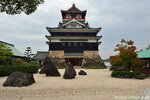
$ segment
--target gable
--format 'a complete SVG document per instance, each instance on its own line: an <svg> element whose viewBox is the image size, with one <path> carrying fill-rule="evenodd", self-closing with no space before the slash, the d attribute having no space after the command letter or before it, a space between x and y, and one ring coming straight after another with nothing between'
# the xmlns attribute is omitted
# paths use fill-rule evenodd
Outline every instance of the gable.
<svg viewBox="0 0 150 100"><path fill-rule="evenodd" d="M74 22L72 23L71 23L67 25L66 24L66 28L81 28L83 27L79 24Z"/></svg>
<svg viewBox="0 0 150 100"><path fill-rule="evenodd" d="M69 24L74 23L75 23L81 26L85 26L86 25L74 19L72 19L72 20L62 25L65 26Z"/></svg>

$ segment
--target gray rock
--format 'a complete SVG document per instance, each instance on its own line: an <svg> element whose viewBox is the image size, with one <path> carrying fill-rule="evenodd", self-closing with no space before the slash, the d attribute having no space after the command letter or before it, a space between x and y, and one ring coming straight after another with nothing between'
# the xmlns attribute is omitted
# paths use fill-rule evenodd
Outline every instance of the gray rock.
<svg viewBox="0 0 150 100"><path fill-rule="evenodd" d="M48 76L61 76L58 70L52 62L51 58L50 57L46 57L43 63L44 69L43 69L47 77Z"/></svg>
<svg viewBox="0 0 150 100"><path fill-rule="evenodd" d="M100 58L102 57L99 57L95 58L86 58L85 57L83 66L105 66L106 67L102 59Z"/></svg>
<svg viewBox="0 0 150 100"><path fill-rule="evenodd" d="M87 75L87 73L85 71L81 70L80 71L78 74L79 75Z"/></svg>
<svg viewBox="0 0 150 100"><path fill-rule="evenodd" d="M68 64L65 70L65 72L63 76L64 79L74 79L76 75L76 72L73 66L74 65Z"/></svg>
<svg viewBox="0 0 150 100"><path fill-rule="evenodd" d="M35 83L35 81L33 75L33 74L24 73L20 72L12 72L14 73L10 74L4 83L3 86L8 87L8 86L13 87L17 87L28 86L34 83Z"/></svg>

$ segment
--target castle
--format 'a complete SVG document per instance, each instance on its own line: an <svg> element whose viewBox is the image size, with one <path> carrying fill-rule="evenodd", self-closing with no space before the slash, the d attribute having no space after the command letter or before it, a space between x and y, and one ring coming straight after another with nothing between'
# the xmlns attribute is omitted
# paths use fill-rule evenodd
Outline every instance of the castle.
<svg viewBox="0 0 150 100"><path fill-rule="evenodd" d="M47 44L49 45L49 49L48 56L53 58L55 62L55 64L59 66L63 65L63 63L68 63L69 61L72 65L77 66L105 66L99 54L98 46L101 42L98 41L103 37L101 36L97 36L97 33L101 30L101 26L100 28L91 28L86 20L86 15L87 11L85 10L83 10L83 11L79 9L73 3L72 7L67 10L61 10L62 20L58 25L58 27L46 27L47 31L51 34L50 35L46 35L46 37L48 40Z"/></svg>

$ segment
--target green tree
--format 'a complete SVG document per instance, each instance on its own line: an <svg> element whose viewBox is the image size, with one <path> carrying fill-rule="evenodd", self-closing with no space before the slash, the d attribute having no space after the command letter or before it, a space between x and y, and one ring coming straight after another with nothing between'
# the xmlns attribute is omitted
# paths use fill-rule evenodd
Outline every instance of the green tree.
<svg viewBox="0 0 150 100"><path fill-rule="evenodd" d="M1 66L3 64L9 64L11 60L11 57L13 54L11 49L1 42L0 43L0 62Z"/></svg>
<svg viewBox="0 0 150 100"><path fill-rule="evenodd" d="M31 47L26 47L24 54L27 58L26 61L29 63L31 61L34 54L32 54L32 52Z"/></svg>
<svg viewBox="0 0 150 100"><path fill-rule="evenodd" d="M43 0L0 0L0 12L6 12L8 14L12 15L17 14L21 14L19 13L23 12L28 15L34 12L35 12L36 8L37 10L38 5L43 3L45 1Z"/></svg>
<svg viewBox="0 0 150 100"><path fill-rule="evenodd" d="M26 53L24 53L27 58L31 58L32 54L32 52L31 47L26 47L25 52Z"/></svg>
<svg viewBox="0 0 150 100"><path fill-rule="evenodd" d="M117 53L118 51L118 54L114 56L110 57L110 63L113 65L120 66L125 69L127 70L131 70L135 67L140 67L138 66L139 64L141 68L143 62L139 59L137 57L136 50L135 52L136 48L133 44L134 44L134 42L130 40L128 41L127 39L127 41L123 39L122 39L120 44L117 44L115 50Z"/></svg>

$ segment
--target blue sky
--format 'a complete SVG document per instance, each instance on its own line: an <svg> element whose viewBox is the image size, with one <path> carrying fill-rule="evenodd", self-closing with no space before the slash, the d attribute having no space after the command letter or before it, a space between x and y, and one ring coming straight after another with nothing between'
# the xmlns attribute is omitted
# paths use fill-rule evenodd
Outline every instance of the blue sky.
<svg viewBox="0 0 150 100"><path fill-rule="evenodd" d="M52 27L56 27L61 19L61 15L60 10L63 9L67 9L71 7L74 2L78 8L82 10L87 10L87 14L86 18L89 23L90 27L102 27L102 30L97 34L103 36L102 40L101 38L102 43L99 47L100 54L103 59L115 54L113 50L114 50L116 44L123 38L129 40L133 40L138 50L143 49L145 49L150 43L150 8L149 3L150 5L150 0L56 0L45 0L45 3L39 6L36 12L30 15L21 14L19 15L8 15L4 13L0 13L0 40L10 43L14 44L20 51L24 52L27 46L31 46L33 53L36 53L36 51L46 51L48 50L48 46L45 41L49 41L44 36L49 34L46 29L47 26Z"/></svg>

